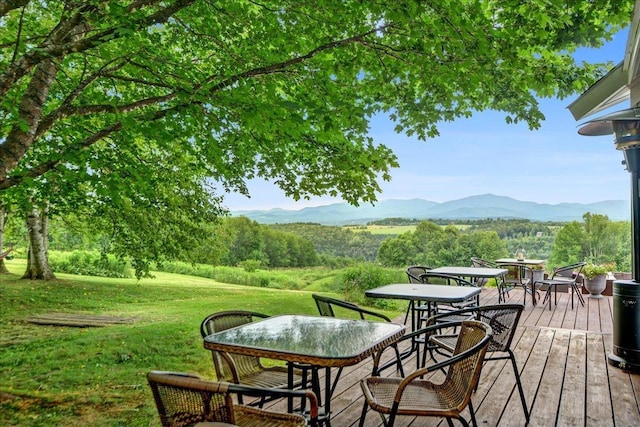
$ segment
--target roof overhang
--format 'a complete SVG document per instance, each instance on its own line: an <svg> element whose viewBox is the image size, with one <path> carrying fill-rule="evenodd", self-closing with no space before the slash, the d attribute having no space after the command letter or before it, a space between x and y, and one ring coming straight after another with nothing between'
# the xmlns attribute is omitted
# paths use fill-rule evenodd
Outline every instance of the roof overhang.
<svg viewBox="0 0 640 427"><path fill-rule="evenodd" d="M628 73L624 71L624 63L622 62L591 86L572 103L568 107L575 120L579 120L585 117L602 111L629 99L630 95L630 90L628 86Z"/></svg>
<svg viewBox="0 0 640 427"><path fill-rule="evenodd" d="M631 104L638 104L638 98L637 87L632 93L631 89L635 84L636 88L640 77L640 1L636 0L624 54L624 60L616 66L590 87L572 103L568 107L574 118L578 120L609 108L630 99Z"/></svg>

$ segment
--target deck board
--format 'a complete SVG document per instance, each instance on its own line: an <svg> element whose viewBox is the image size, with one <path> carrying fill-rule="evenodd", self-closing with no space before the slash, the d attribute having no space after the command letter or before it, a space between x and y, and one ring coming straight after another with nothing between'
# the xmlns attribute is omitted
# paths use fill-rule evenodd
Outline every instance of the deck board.
<svg viewBox="0 0 640 427"><path fill-rule="evenodd" d="M589 334L587 337L587 352L586 377L587 381L586 396L586 406L585 410L587 418L588 425L609 425L613 420L612 404L609 391L609 382L608 367L604 350L603 336L599 334Z"/></svg>
<svg viewBox="0 0 640 427"><path fill-rule="evenodd" d="M585 365L586 343L586 334L582 333L571 333L569 339L569 346L565 369L565 374L562 389L558 415L558 424L563 425L584 425L585 413L585 371L582 369Z"/></svg>
<svg viewBox="0 0 640 427"><path fill-rule="evenodd" d="M607 364L607 355L612 349L612 298L593 299L586 295L584 308L576 298L571 309L571 293L558 293L558 304L533 306L529 295L512 346L521 375L526 400L531 413L530 426L640 426L640 375L628 373ZM486 361L482 373L479 388L472 398L479 426L512 426L525 425L525 419L510 361ZM371 361L369 360L344 370L332 402L332 426L337 427L358 426L363 403L359 380L370 375ZM398 417L396 427L447 426L444 420L407 417ZM481 304L497 304L497 291L487 288L481 292ZM368 411L365 421L365 427L378 427L382 424L378 413ZM523 302L523 291L520 289L512 289L507 302ZM414 359L405 362L406 368L415 369L416 363ZM389 376L396 375L392 367L384 373ZM404 315L395 320L402 323Z"/></svg>
<svg viewBox="0 0 640 427"><path fill-rule="evenodd" d="M526 401L531 414L530 426L640 426L640 375L628 373L607 364L607 356L613 347L612 296L596 300L585 295L585 308L575 301L571 309L570 293L558 293L558 305L552 304L552 309L542 305L532 306L529 295L512 346L521 375ZM526 422L516 385L511 363L507 361L487 361L483 369L478 389L472 398L479 426L524 426ZM332 427L358 427L363 401L359 381L370 375L372 363L370 358L355 366L344 369L332 401ZM447 426L446 422L440 419L405 417L397 417L396 427ZM481 292L481 305L497 304L497 291L487 288ZM368 410L364 427L380 427L382 423L377 413ZM513 289L506 302L520 304L523 300L523 290ZM410 371L416 368L415 355L403 363ZM382 375L396 376L395 368L389 368ZM404 319L403 315L394 320L401 323Z"/></svg>

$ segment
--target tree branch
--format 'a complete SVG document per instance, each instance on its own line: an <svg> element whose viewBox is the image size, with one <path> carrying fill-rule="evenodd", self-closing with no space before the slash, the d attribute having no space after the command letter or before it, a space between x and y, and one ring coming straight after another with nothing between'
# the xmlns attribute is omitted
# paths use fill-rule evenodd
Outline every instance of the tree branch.
<svg viewBox="0 0 640 427"><path fill-rule="evenodd" d="M48 39L43 42L37 49L32 49L8 67L0 76L0 98L4 97L8 91L16 82L29 73L34 66L48 58L62 58L71 52L83 52L94 47L121 37L119 30L123 27L114 27L110 28L90 37L84 37L87 31L80 28L81 24L84 20L84 15L92 10L93 6L83 5L72 18L61 21ZM196 0L177 0L166 7L148 16L142 18L131 25L136 28L146 28L152 25L165 22L179 11L191 5ZM136 3L142 5L155 2L143 2ZM72 36L72 40L67 39Z"/></svg>
<svg viewBox="0 0 640 427"><path fill-rule="evenodd" d="M357 42L361 42L367 36L386 29L389 25L382 25L358 35L335 41L319 46L305 54L289 60L273 64L263 67L259 67L230 77L211 88L211 92L216 92L229 86L245 78L255 77L261 75L266 75L281 71L310 59L325 51L331 50ZM214 77L208 79L204 82L211 83Z"/></svg>
<svg viewBox="0 0 640 427"><path fill-rule="evenodd" d="M31 0L0 0L0 17L3 17L11 11L27 5Z"/></svg>
<svg viewBox="0 0 640 427"><path fill-rule="evenodd" d="M18 124L14 125L0 146L0 159L6 159L0 165L0 180L4 179L11 170L15 167L34 141L34 136L42 115L42 109L58 69L58 64L53 60L47 60L38 65L21 100L18 112Z"/></svg>

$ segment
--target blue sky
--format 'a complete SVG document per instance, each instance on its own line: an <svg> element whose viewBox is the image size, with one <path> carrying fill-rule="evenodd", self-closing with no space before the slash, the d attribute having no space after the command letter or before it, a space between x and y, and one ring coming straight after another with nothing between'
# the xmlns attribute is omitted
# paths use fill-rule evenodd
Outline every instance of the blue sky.
<svg viewBox="0 0 640 427"><path fill-rule="evenodd" d="M439 202L488 193L511 197L518 200L552 204L567 202L589 203L607 200L628 200L630 196L630 175L621 164L624 155L614 149L613 136L589 137L577 135L578 125L584 121L576 122L567 107L578 95L563 100L545 99L540 101L542 111L546 118L540 129L531 132L525 124L509 125L504 122L504 113L489 111L478 113L473 117L439 125L440 136L424 142L393 132L393 123L384 117L379 117L371 123L370 134L376 142L385 144L393 150L399 159L400 167L392 170L392 181L381 183L382 191L378 196L378 200L419 198ZM237 194L226 194L224 205L231 210L284 208L295 210L310 206L316 206L342 202L342 200L326 197L296 202L286 197L274 184L260 180L249 181L250 198ZM613 41L596 50L584 49L575 54L577 59L591 62L610 61L615 65L623 60L627 34L626 30L616 34ZM629 108L628 103L621 103L611 110Z"/></svg>

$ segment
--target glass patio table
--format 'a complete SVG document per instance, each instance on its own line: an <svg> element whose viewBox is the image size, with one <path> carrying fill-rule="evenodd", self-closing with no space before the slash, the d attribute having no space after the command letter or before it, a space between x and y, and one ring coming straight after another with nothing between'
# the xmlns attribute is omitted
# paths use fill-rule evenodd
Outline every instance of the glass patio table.
<svg viewBox="0 0 640 427"><path fill-rule="evenodd" d="M504 302L505 298L503 294L503 289L500 284L504 284L504 279L509 270L505 268L472 267L460 266L442 266L429 271L433 273L444 274L466 278L473 283L477 283L479 279L487 279L494 278L498 284L498 295L499 297L498 302Z"/></svg>
<svg viewBox="0 0 640 427"><path fill-rule="evenodd" d="M466 286L455 286L431 284L409 283L398 283L386 285L381 287L370 289L365 291L366 296L372 298L381 298L409 300L409 305L411 313L411 327L412 331L416 331L419 326L419 319L420 315L416 307L416 302L421 301L427 303L427 318L434 314L434 306L439 303L450 304L463 302L475 297L478 299L482 288ZM420 345L418 337L414 337L411 342L411 347L400 355L402 359L410 356L414 351L418 353ZM416 359L418 369L420 367L419 356Z"/></svg>
<svg viewBox="0 0 640 427"><path fill-rule="evenodd" d="M429 272L450 275L473 279L484 278L499 278L505 275L508 271L507 269L501 268L472 267L458 266L443 266L431 270Z"/></svg>
<svg viewBox="0 0 640 427"><path fill-rule="evenodd" d="M465 286L456 286L429 284L408 283L396 283L364 291L366 296L372 298L381 298L409 300L411 309L411 322L412 330L415 330L417 326L417 316L414 303L417 301L424 301L429 305L428 315L431 316L431 304L443 303L448 304L464 302L474 297L478 297L482 288Z"/></svg>
<svg viewBox="0 0 640 427"><path fill-rule="evenodd" d="M330 401L343 367L357 364L381 349L397 341L405 333L405 326L393 323L298 315L284 315L270 317L262 320L245 324L204 337L204 348L232 355L239 354L287 361L290 389L293 382L293 370L295 364L305 364L315 369L325 368L324 400L320 397L319 383L314 388L322 405L322 420L326 425L330 425ZM338 368L335 379L331 381L331 368ZM288 409L294 410L291 400Z"/></svg>

